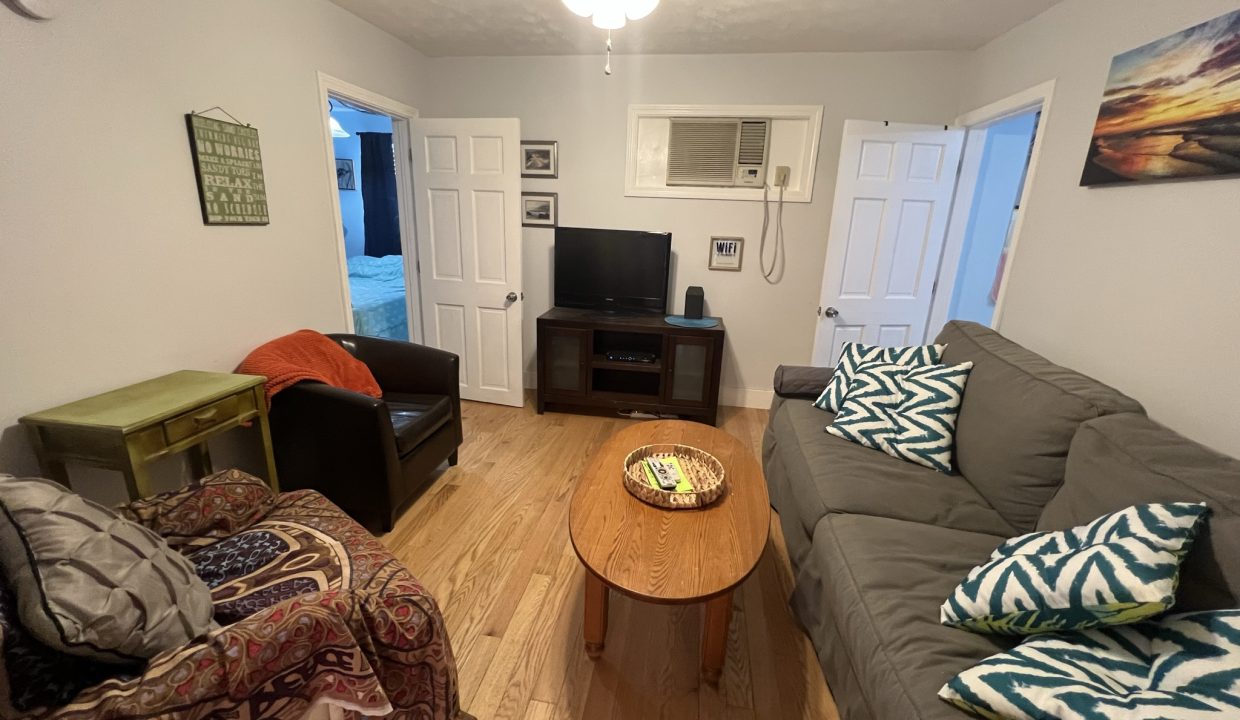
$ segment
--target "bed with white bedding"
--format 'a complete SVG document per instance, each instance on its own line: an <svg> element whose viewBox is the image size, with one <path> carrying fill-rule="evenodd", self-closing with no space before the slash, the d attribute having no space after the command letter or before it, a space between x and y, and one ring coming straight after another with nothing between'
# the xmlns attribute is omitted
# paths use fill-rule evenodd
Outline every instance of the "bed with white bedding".
<svg viewBox="0 0 1240 720"><path fill-rule="evenodd" d="M355 334L409 341L406 290L404 275L403 257L399 255L376 257L360 255L348 258L349 283Z"/></svg>

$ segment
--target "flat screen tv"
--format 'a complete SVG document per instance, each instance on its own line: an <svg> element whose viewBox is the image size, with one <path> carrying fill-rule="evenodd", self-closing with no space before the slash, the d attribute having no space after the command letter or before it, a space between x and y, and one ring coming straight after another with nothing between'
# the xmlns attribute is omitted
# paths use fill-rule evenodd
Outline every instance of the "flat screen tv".
<svg viewBox="0 0 1240 720"><path fill-rule="evenodd" d="M555 230L554 264L554 302L557 307L586 309L620 313L647 314L665 314L667 306L671 247L671 233L560 227Z"/></svg>

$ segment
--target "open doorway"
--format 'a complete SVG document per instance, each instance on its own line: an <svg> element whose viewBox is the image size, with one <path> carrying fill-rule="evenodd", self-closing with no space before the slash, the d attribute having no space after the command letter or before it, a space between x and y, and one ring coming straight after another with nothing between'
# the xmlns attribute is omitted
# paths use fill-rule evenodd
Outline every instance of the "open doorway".
<svg viewBox="0 0 1240 720"><path fill-rule="evenodd" d="M1049 82L957 118L955 127L876 121L846 120L844 127L812 357L813 365L834 366L847 341L885 346L918 345L937 335L944 323L955 317L973 319L998 329L1009 275L1017 252L1024 214L1016 209L1026 207L1037 164L1054 85Z"/></svg>
<svg viewBox="0 0 1240 720"><path fill-rule="evenodd" d="M1048 83L963 116L957 122L966 129L965 149L927 332L932 333L949 320L969 320L994 328L999 324L1004 296L1022 221L1022 211L1026 204L1053 85Z"/></svg>
<svg viewBox="0 0 1240 720"><path fill-rule="evenodd" d="M410 129L419 112L415 108L320 72L319 86L330 198L335 217L333 234L340 263L339 291L346 332L422 343L421 298L415 231Z"/></svg>
<svg viewBox="0 0 1240 720"><path fill-rule="evenodd" d="M409 293L405 278L392 118L329 94L330 119L349 289L349 299L354 334L408 341L410 337L411 317L416 316L417 298Z"/></svg>

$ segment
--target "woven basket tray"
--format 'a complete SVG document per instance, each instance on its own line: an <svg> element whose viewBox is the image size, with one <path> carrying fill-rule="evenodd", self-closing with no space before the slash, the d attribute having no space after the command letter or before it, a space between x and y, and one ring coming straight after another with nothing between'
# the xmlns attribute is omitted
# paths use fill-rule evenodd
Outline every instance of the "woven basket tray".
<svg viewBox="0 0 1240 720"><path fill-rule="evenodd" d="M725 474L722 464L711 454L693 447L676 444L655 444L637 448L626 457L624 464L624 486L631 494L650 504L667 509L684 509L705 507L719 498L725 493ZM675 492L653 487L649 484L641 462L652 456L660 458L675 456L695 490L691 492Z"/></svg>

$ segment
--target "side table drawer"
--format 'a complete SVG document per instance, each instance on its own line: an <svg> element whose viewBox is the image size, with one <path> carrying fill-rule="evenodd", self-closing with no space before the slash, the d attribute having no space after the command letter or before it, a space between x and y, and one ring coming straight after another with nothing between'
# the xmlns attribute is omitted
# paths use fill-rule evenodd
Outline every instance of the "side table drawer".
<svg viewBox="0 0 1240 720"><path fill-rule="evenodd" d="M254 410L252 392L228 397L163 422L164 433L170 445L210 430L215 427L236 419L238 416Z"/></svg>

